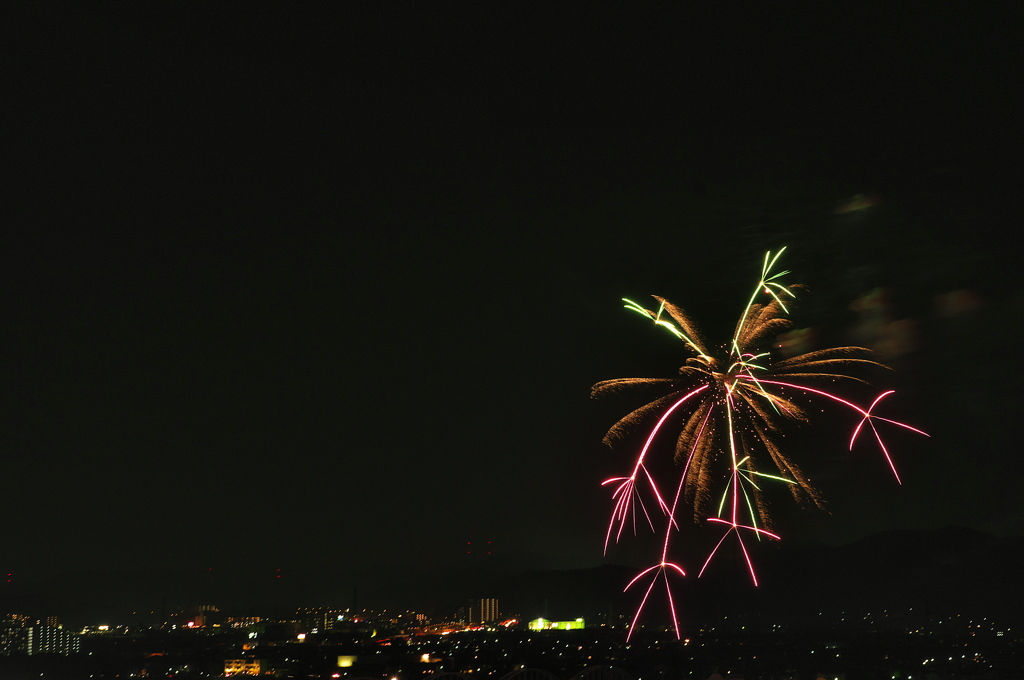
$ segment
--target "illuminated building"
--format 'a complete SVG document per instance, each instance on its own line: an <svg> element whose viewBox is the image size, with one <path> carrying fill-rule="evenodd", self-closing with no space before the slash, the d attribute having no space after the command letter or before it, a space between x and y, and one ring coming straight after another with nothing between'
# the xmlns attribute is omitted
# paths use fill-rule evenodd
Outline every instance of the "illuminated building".
<svg viewBox="0 0 1024 680"><path fill-rule="evenodd" d="M27 655L40 654L57 654L68 655L78 653L80 646L79 636L62 628L45 625L38 625L27 628L26 651Z"/></svg>
<svg viewBox="0 0 1024 680"><path fill-rule="evenodd" d="M499 616L498 602L498 598L486 598L475 600L469 605L466 622L469 624L483 623L497 620Z"/></svg>
<svg viewBox="0 0 1024 680"><path fill-rule="evenodd" d="M15 614L7 614L0 622L0 655L8 656L14 654L27 653L27 634L30 621L27 616Z"/></svg>
<svg viewBox="0 0 1024 680"><path fill-rule="evenodd" d="M231 628L245 628L255 626L261 621L261 617L255 616L249 617L228 617L226 620L226 624Z"/></svg>
<svg viewBox="0 0 1024 680"><path fill-rule="evenodd" d="M344 619L349 610L326 607L303 607L296 610L295 617L301 624L304 631L313 633L318 632L322 633L336 628L337 622L345 620Z"/></svg>
<svg viewBox="0 0 1024 680"><path fill-rule="evenodd" d="M0 655L23 654L29 655L42 654L58 654L67 655L77 653L80 648L79 636L58 626L44 625L25 616L14 614L7 614L0 623Z"/></svg>
<svg viewBox="0 0 1024 680"><path fill-rule="evenodd" d="M578 618L572 621L551 621L541 618L529 622L528 626L530 630L566 630L581 629L585 628L585 624L584 619Z"/></svg>
<svg viewBox="0 0 1024 680"><path fill-rule="evenodd" d="M260 676L263 672L263 660L256 658L245 658L241 659L229 659L224 661L224 676L246 675L255 676Z"/></svg>
<svg viewBox="0 0 1024 680"><path fill-rule="evenodd" d="M203 605L199 606L199 613L195 616L194 621L196 627L208 627L218 625L222 619L219 608L213 605Z"/></svg>

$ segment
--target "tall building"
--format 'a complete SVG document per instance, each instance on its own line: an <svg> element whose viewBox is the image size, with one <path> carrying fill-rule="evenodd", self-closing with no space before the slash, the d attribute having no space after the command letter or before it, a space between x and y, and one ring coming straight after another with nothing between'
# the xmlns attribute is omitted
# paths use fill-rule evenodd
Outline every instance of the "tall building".
<svg viewBox="0 0 1024 680"><path fill-rule="evenodd" d="M218 607L213 605L200 605L198 608L198 613L194 618L194 622L197 627L209 627L221 623L223 618Z"/></svg>
<svg viewBox="0 0 1024 680"><path fill-rule="evenodd" d="M468 624L473 624L484 623L494 621L499 618L498 598L484 598L475 600L468 606L467 621Z"/></svg>
<svg viewBox="0 0 1024 680"><path fill-rule="evenodd" d="M0 622L0 655L8 656L14 654L22 654L27 653L27 633L31 622L29 617L16 614L6 614Z"/></svg>
<svg viewBox="0 0 1024 680"><path fill-rule="evenodd" d="M346 618L347 610L328 607L301 607L296 610L295 619L300 621L303 632L312 633L322 633L337 627L338 622Z"/></svg>
<svg viewBox="0 0 1024 680"><path fill-rule="evenodd" d="M72 632L66 631L62 628L45 625L35 625L27 629L27 654L57 654L68 655L78 653L80 649L80 643L79 636Z"/></svg>
<svg viewBox="0 0 1024 680"><path fill-rule="evenodd" d="M0 655L24 654L28 655L41 654L62 654L67 655L76 653L80 650L79 636L58 626L50 626L21 615L9 614L0 623Z"/></svg>

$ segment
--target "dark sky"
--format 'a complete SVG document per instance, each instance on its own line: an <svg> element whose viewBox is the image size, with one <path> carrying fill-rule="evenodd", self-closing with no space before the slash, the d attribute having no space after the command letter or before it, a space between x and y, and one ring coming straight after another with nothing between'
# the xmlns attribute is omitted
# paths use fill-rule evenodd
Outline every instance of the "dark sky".
<svg viewBox="0 0 1024 680"><path fill-rule="evenodd" d="M598 565L609 499L598 483L628 465L628 451L609 452L599 443L604 430L635 403L590 401L589 385L608 377L672 374L684 356L618 302L660 293L693 310L711 334L729 332L766 249L790 246L782 265L810 287L799 319L824 341L885 346L897 371L881 386L899 389L890 411L934 433L932 440L892 439L905 484L897 487L874 449L845 454L848 418L826 413L805 459L831 502L832 514L782 512L782 535L839 543L889 529L964 525L1003 535L1024 533L1013 429L1021 411L1015 351L1024 296L1018 277L1019 132L1016 11L992 5L874 11L796 6L713 15L658 7L402 5L360 7L272 5L233 7L21 6L5 20L16 84L6 94L9 183L0 253L2 517L1 564L18 585L74 570L220 570L269 578L277 570L332 587L305 595L328 600L356 585L379 597L411 574L452 571L465 561L466 541L487 542L506 566L565 568ZM853 302L884 289L866 313Z"/></svg>

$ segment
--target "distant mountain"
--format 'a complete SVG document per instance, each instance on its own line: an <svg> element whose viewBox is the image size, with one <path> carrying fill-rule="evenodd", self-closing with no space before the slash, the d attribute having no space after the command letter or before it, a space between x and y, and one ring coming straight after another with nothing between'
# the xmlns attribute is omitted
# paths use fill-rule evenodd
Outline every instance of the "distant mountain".
<svg viewBox="0 0 1024 680"><path fill-rule="evenodd" d="M754 587L739 550L724 547L703 577L672 578L679 616L689 628L727 616L797 625L842 612L860 615L883 610L909 612L926 617L962 614L1024 624L1024 588L1019 574L1024 573L1024 537L1002 538L956 526L932 531L889 531L838 547L807 543L773 542L754 545L751 550L761 585ZM234 613L267 615L294 611L297 606L347 606L356 598L374 608L374 597L385 597L399 607L445 616L473 597L498 597L502 613L559 620L582 617L591 622L617 622L632 615L650 580L641 580L627 593L622 591L638 569L610 564L587 569L559 570L529 569L530 560L499 557L494 564L453 567L378 580L375 593L360 585L358 593L329 573L294 574L280 580L261 573L189 573L169 570L123 571L79 570L27 585L8 584L0 593L0 613L13 612L39 617L55 615L72 624L154 622L162 615L208 603ZM665 620L663 586L658 585L651 596L650 618Z"/></svg>
<svg viewBox="0 0 1024 680"><path fill-rule="evenodd" d="M812 621L822 612L830 616L845 612L862 615L883 610L909 612L926 617L955 615L988 616L1012 623L1023 619L1020 605L1024 600L1020 574L1024 572L1024 537L1001 538L956 526L932 531L891 531L868 537L849 545L836 547L814 544L759 544L752 549L760 585L754 588L739 551L719 555L703 578L676 579L674 589L681 618L695 625L726 616L753 617L794 623ZM493 584L503 611L556 619L584 617L595 621L633 613L650 580L639 581L628 594L621 591L637 571L612 564L596 568L566 571L530 571ZM659 584L652 593L654 609L662 606L664 587Z"/></svg>
<svg viewBox="0 0 1024 680"><path fill-rule="evenodd" d="M1024 564L1024 537L1000 538L961 526L929 531L894 531L881 533L845 546L831 548L794 545L793 550L780 550L765 579L765 588L776 582L801 595L800 603L808 610L818 607L834 610L859 611L868 608L914 608L937 615L962 614L1000 616L1017 616L1022 592L1020 574Z"/></svg>

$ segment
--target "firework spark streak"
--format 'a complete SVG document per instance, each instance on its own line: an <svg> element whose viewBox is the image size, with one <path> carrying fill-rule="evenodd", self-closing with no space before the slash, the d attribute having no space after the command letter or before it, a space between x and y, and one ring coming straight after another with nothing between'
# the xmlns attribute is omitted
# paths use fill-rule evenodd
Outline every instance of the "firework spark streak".
<svg viewBox="0 0 1024 680"><path fill-rule="evenodd" d="M793 398L824 397L855 412L861 417L849 441L851 451L861 432L869 429L899 483L897 469L878 428L882 423L927 435L909 425L876 415L875 408L894 391L884 391L866 409L840 396L811 385L823 380L865 381L850 373L859 368L885 366L869 358L870 351L855 346L820 350L773 362L770 347L776 336L792 327L785 302L795 297L796 286L785 286L778 280L789 272L772 272L783 250L765 255L761 275L726 347L713 355L685 311L657 295L658 308L653 311L624 298L626 308L644 316L682 341L691 354L675 378L621 378L600 382L591 389L594 397L638 387L659 390L665 394L622 418L605 436L605 444L615 445L636 427L655 418L629 475L606 480L602 485L613 485L614 506L605 537L605 550L631 526L635 534L638 517L655 531L655 521L643 500L646 493L666 519L660 561L639 573L626 587L649 580L629 631L631 636L656 586L663 583L676 636L680 634L676 603L668 575L686 576L682 566L669 560L670 542L684 506L691 509L694 520L723 526L724 533L697 575L703 574L728 537L734 536L755 586L758 580L745 539L781 538L772 531L761 485L770 483L785 484L796 499L822 506L821 497L797 465L775 444L775 437L787 423L806 422L809 418ZM655 443L671 430L676 434L675 459L683 468L670 504L647 464Z"/></svg>

